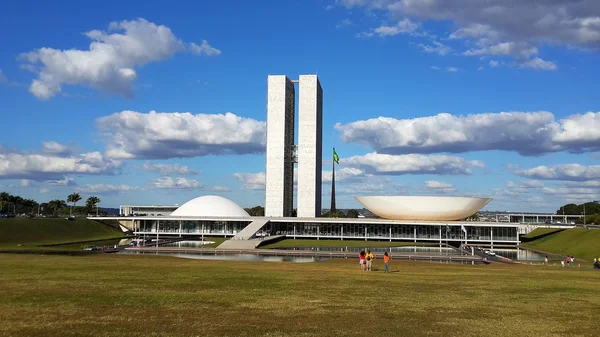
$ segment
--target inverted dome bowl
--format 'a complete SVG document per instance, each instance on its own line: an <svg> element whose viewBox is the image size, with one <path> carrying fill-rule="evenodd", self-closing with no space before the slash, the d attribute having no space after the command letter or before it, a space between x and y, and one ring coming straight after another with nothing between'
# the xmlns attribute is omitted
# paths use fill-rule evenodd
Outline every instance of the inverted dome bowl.
<svg viewBox="0 0 600 337"><path fill-rule="evenodd" d="M354 198L371 212L383 218L397 220L416 220L447 221L458 220L466 218L475 213L491 201L493 198L451 197L427 196L358 196Z"/></svg>

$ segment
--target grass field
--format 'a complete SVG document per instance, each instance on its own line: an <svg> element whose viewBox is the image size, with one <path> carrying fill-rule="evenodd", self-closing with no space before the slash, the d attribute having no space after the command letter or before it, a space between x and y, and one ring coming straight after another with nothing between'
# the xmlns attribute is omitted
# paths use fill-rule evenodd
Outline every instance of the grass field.
<svg viewBox="0 0 600 337"><path fill-rule="evenodd" d="M169 257L112 255L89 256L0 255L0 336L144 336L441 336L600 336L598 283L600 275L597 271L514 265L465 266L392 261L392 273L361 272L355 260L333 260L317 263L240 262L181 259ZM381 269L377 261L374 268Z"/></svg>
<svg viewBox="0 0 600 337"><path fill-rule="evenodd" d="M215 243L211 244L203 246L203 247L208 248L214 248L218 247L221 243L227 240L228 240L228 238L222 237L204 237L205 242L206 241L211 241Z"/></svg>
<svg viewBox="0 0 600 337"><path fill-rule="evenodd" d="M15 249L22 248L27 249L47 245L52 245L85 241L91 241L104 240L114 238L119 238L125 236L122 232L109 226L87 219L78 219L74 221L70 221L61 218L43 219L14 218L12 219L0 219L0 249ZM16 246L20 244L22 247Z"/></svg>
<svg viewBox="0 0 600 337"><path fill-rule="evenodd" d="M564 229L556 228L537 228L528 234L520 236L521 240L534 240L541 237L562 231L564 231Z"/></svg>
<svg viewBox="0 0 600 337"><path fill-rule="evenodd" d="M359 247L363 248L380 247L391 247L414 246L436 246L440 245L436 242L431 243L431 242L426 243L422 242L416 242L378 241L350 240L300 240L287 239L263 246L259 248L270 248L274 249L283 248L320 247L337 247L341 248L348 247Z"/></svg>
<svg viewBox="0 0 600 337"><path fill-rule="evenodd" d="M563 255L571 255L577 258L584 259L592 262L594 257L600 257L600 230L596 229L586 230L582 228L572 228L529 242L522 242L522 246L548 252Z"/></svg>

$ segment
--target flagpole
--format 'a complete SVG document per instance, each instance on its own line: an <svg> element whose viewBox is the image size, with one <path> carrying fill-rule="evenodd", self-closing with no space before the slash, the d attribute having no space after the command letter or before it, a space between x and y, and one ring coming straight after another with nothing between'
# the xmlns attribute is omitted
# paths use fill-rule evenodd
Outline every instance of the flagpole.
<svg viewBox="0 0 600 337"><path fill-rule="evenodd" d="M336 212L336 208L335 191L335 158L332 162L332 182L331 201L330 214L332 214ZM333 148L333 153L335 153L335 148Z"/></svg>

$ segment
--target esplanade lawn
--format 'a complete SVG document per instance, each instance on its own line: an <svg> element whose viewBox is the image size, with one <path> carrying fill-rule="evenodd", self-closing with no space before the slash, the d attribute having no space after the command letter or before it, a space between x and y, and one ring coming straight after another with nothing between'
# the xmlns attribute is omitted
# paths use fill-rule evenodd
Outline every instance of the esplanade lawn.
<svg viewBox="0 0 600 337"><path fill-rule="evenodd" d="M114 255L69 256L16 254L0 254L0 336L315 336L600 336L600 272L589 268L575 269L552 267L495 264L478 266L392 261L390 274L381 273L382 262L376 259L373 272L361 272L357 260L336 259L315 263L244 262L183 259L171 257Z"/></svg>

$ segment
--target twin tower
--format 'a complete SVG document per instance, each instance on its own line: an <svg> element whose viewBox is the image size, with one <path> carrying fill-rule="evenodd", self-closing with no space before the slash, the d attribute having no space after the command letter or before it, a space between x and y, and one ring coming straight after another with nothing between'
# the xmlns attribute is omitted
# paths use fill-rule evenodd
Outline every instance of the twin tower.
<svg viewBox="0 0 600 337"><path fill-rule="evenodd" d="M317 75L300 75L298 80L290 80L286 75L269 75L267 82L267 124L265 217L291 217L293 212L294 184L294 164L298 162L297 187L297 217L319 217L321 212L322 170L322 89ZM298 145L295 145L295 128L296 82L299 90Z"/></svg>

